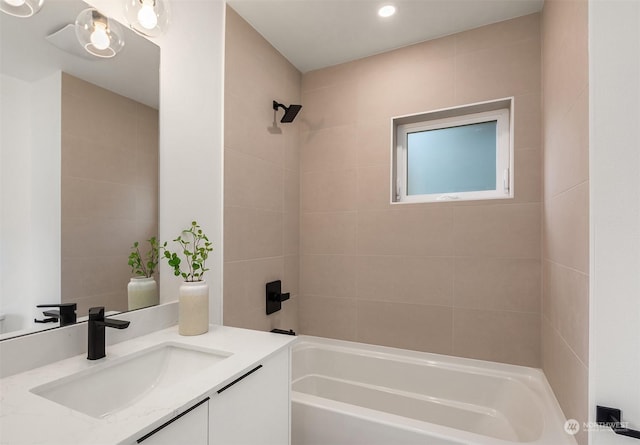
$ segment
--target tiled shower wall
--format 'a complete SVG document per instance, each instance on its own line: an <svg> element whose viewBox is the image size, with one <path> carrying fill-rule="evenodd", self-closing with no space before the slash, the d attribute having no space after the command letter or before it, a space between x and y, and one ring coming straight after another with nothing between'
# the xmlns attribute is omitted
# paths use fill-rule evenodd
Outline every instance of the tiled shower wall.
<svg viewBox="0 0 640 445"><path fill-rule="evenodd" d="M588 410L587 391L588 383L589 275L589 121L588 56L588 4L586 0L572 1L546 0L542 16L542 28L543 56L542 60L544 160L543 279L542 365L566 416L583 422L587 421ZM587 444L586 434L582 432L576 436L580 444Z"/></svg>
<svg viewBox="0 0 640 445"><path fill-rule="evenodd" d="M278 110L277 129L273 127L274 116L272 100L287 104L300 104L301 73L294 67L232 9L227 6L225 46L224 215L224 304L223 321L225 325L264 330L277 328L297 330L298 291L299 187L298 132L299 118L293 123L281 125L282 109ZM269 316L265 315L265 283L278 279L282 280L283 292L291 293L291 299L283 303L283 310Z"/></svg>
<svg viewBox="0 0 640 445"><path fill-rule="evenodd" d="M541 144L540 15L533 14L302 75L302 102L300 170L300 277L299 320L301 333L540 367L541 273ZM390 204L390 117L500 98L515 96L515 199L456 203Z"/></svg>
<svg viewBox="0 0 640 445"><path fill-rule="evenodd" d="M91 306L105 306L109 310L128 310L127 287L131 274L128 257L133 242L146 240L158 234L158 111L152 108L67 74L63 72L61 101L62 107L61 233L62 302L77 302L79 315L85 315Z"/></svg>

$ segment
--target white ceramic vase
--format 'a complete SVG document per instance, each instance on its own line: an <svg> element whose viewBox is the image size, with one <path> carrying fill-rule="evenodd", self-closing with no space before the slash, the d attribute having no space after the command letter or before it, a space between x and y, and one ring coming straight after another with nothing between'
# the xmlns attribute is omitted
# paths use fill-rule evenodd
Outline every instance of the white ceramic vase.
<svg viewBox="0 0 640 445"><path fill-rule="evenodd" d="M179 289L179 335L191 336L203 334L209 331L209 287L205 280L192 282L183 282Z"/></svg>
<svg viewBox="0 0 640 445"><path fill-rule="evenodd" d="M159 299L157 283L153 277L135 277L130 279L127 287L128 293L128 309L132 310L157 305L159 304Z"/></svg>

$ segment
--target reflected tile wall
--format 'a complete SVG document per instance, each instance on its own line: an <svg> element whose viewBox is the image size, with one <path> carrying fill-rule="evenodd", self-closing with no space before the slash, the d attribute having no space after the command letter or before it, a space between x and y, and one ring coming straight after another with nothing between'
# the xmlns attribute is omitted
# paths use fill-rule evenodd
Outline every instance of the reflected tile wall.
<svg viewBox="0 0 640 445"><path fill-rule="evenodd" d="M124 311L128 309L127 284L131 275L127 260L133 241L142 241L157 235L158 205L158 111L154 109L67 74L62 74L62 163L61 188L62 210L62 302L77 302L79 315L86 315L91 306L105 305L108 310Z"/></svg>

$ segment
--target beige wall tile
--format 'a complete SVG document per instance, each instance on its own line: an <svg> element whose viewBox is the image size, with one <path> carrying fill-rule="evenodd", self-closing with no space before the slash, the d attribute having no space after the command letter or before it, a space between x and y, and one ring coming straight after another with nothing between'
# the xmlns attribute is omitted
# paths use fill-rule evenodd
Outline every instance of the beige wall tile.
<svg viewBox="0 0 640 445"><path fill-rule="evenodd" d="M355 212L333 212L331 213L302 213L300 223L300 233L301 253L306 254L354 254L356 247L356 227L357 221Z"/></svg>
<svg viewBox="0 0 640 445"><path fill-rule="evenodd" d="M266 330L270 324L270 318L266 315L265 286L267 282L282 279L284 272L284 257L277 257L260 260L255 260L225 263L225 293L223 303L224 307L223 311L224 324L258 330Z"/></svg>
<svg viewBox="0 0 640 445"><path fill-rule="evenodd" d="M567 345L564 340L544 316L542 323L542 365L546 376L563 411L566 418L572 418L578 420L581 425L588 420L588 369L576 356ZM580 445L587 445L586 433L582 432L575 437Z"/></svg>
<svg viewBox="0 0 640 445"><path fill-rule="evenodd" d="M589 138L589 122L588 89L585 85L584 89L568 111L562 110L555 112L545 109L546 118L545 123L545 188L546 198L549 199L570 188L587 180L589 176L589 154L588 150Z"/></svg>
<svg viewBox="0 0 640 445"><path fill-rule="evenodd" d="M391 199L390 170L388 166L380 166L376 167L366 167L358 169L357 200L357 206L358 210L368 210L383 209L390 210L392 207L390 203Z"/></svg>
<svg viewBox="0 0 640 445"><path fill-rule="evenodd" d="M514 125L515 129L514 138L514 150L539 149L542 141L541 134L542 115L541 104L541 93L532 93L518 96L514 98Z"/></svg>
<svg viewBox="0 0 640 445"><path fill-rule="evenodd" d="M561 117L570 107L588 84L588 9L587 2L581 0L568 2L560 1L550 1L543 11L543 56L544 60L542 74L545 92L544 102L546 121Z"/></svg>
<svg viewBox="0 0 640 445"><path fill-rule="evenodd" d="M298 255L286 255L284 258L284 270L282 282L283 292L289 292L293 298L294 297L299 295L300 284L300 260Z"/></svg>
<svg viewBox="0 0 640 445"><path fill-rule="evenodd" d="M453 305L453 294L454 262L452 258L428 258L397 256L369 256L359 255L357 259L357 295L359 299L389 302L397 302L449 306Z"/></svg>
<svg viewBox="0 0 640 445"><path fill-rule="evenodd" d="M536 258L540 258L540 204L515 204L511 205L475 206L462 206L454 208L454 226L455 254L459 256Z"/></svg>
<svg viewBox="0 0 640 445"><path fill-rule="evenodd" d="M300 258L300 278L301 294L308 296L324 296L353 298L356 294L356 277L355 266L356 259L354 256L336 255L302 255Z"/></svg>
<svg viewBox="0 0 640 445"><path fill-rule="evenodd" d="M325 68L307 72L302 77L302 81L301 88L303 92L314 90L331 86L337 83L354 80L357 73L356 69L357 63L345 63Z"/></svg>
<svg viewBox="0 0 640 445"><path fill-rule="evenodd" d="M589 185L588 181L546 201L545 206L544 226L545 234L545 257L555 262L577 270L583 273L589 273L589 220L588 216L589 206Z"/></svg>
<svg viewBox="0 0 640 445"><path fill-rule="evenodd" d="M539 37L540 33L540 14L536 13L513 19L500 22L490 25L455 34L456 50L456 54L460 55L480 50L504 46L517 42L534 38Z"/></svg>
<svg viewBox="0 0 640 445"><path fill-rule="evenodd" d="M357 163L359 168L373 166L385 166L389 168L391 160L391 146L392 128L391 119L385 118L373 121L359 121L356 127Z"/></svg>
<svg viewBox="0 0 640 445"><path fill-rule="evenodd" d="M224 256L226 261L246 260L250 259L283 256L283 216L282 212L276 212L259 209L226 206L225 211Z"/></svg>
<svg viewBox="0 0 640 445"><path fill-rule="evenodd" d="M298 171L284 170L284 213L292 213L299 214L300 208L300 180Z"/></svg>
<svg viewBox="0 0 640 445"><path fill-rule="evenodd" d="M587 420L588 369L585 365L588 360L589 277L589 224L588 220L589 204L588 51L588 1L582 0L569 2L554 0L547 0L542 15L542 52L544 171L544 198L543 245L544 249L542 351L543 369L567 418L574 418L582 422ZM582 431L576 437L579 444L586 445L588 441L586 432Z"/></svg>
<svg viewBox="0 0 640 445"><path fill-rule="evenodd" d="M298 328L298 318L299 259L300 179L299 175L300 155L300 128L307 128L303 123L307 108L303 108L294 123L280 124L283 111L278 109L274 123L273 99L287 105L301 103L301 74L253 28L228 6L225 34L225 213L224 237L225 241L224 324L261 330ZM290 300L284 303L281 311L267 316L265 312L265 283L282 279L283 292L291 293Z"/></svg>
<svg viewBox="0 0 640 445"><path fill-rule="evenodd" d="M354 125L346 125L305 132L301 134L301 143L300 170L303 172L318 172L352 168L356 166L356 131Z"/></svg>
<svg viewBox="0 0 640 445"><path fill-rule="evenodd" d="M514 186L515 198L512 200L502 200L503 203L542 202L542 154L540 150L536 149L518 150L515 155L514 172Z"/></svg>
<svg viewBox="0 0 640 445"><path fill-rule="evenodd" d="M301 173L301 208L303 212L312 212L345 211L356 210L357 188L357 173L356 169L348 169L344 170L339 170Z"/></svg>
<svg viewBox="0 0 640 445"><path fill-rule="evenodd" d="M455 258L455 296L454 301L456 307L474 309L489 309L540 313L541 285L541 271L540 260L536 259L494 258Z"/></svg>
<svg viewBox="0 0 640 445"><path fill-rule="evenodd" d="M362 60L359 65L357 113L357 123L390 118L396 116L422 112L446 107L454 104L455 80L455 61L453 57L453 45L451 43L449 57L430 58L421 52L429 46L414 45L407 51L386 53ZM409 52L413 57L402 57Z"/></svg>
<svg viewBox="0 0 640 445"><path fill-rule="evenodd" d="M299 212L288 212L283 215L283 255L298 255L300 248L300 216Z"/></svg>
<svg viewBox="0 0 640 445"><path fill-rule="evenodd" d="M478 310L454 308L454 340L453 353L460 356L527 366L540 367L540 314L536 313Z"/></svg>
<svg viewBox="0 0 640 445"><path fill-rule="evenodd" d="M551 325L562 337L583 364L588 364L589 314L589 279L588 275L549 261L544 261L544 284L543 313Z"/></svg>
<svg viewBox="0 0 640 445"><path fill-rule="evenodd" d="M429 207L419 208L418 207L380 211L359 211L358 216L358 254L373 255L406 255L429 256L448 256L453 254L453 209L443 207L435 209Z"/></svg>
<svg viewBox="0 0 640 445"><path fill-rule="evenodd" d="M231 149L225 149L224 175L225 201L235 206L258 208L275 211L283 211L283 169L274 164Z"/></svg>
<svg viewBox="0 0 640 445"><path fill-rule="evenodd" d="M304 124L303 130L311 131L315 131L326 128L354 124L356 117L356 90L354 82L348 81L344 81L327 87L303 92L302 100L305 107L304 119L302 121Z"/></svg>
<svg viewBox="0 0 640 445"><path fill-rule="evenodd" d="M392 303L360 300L357 305L358 311L358 325L357 340L362 342L415 350L446 354L452 354L452 309L447 307L397 303Z"/></svg>
<svg viewBox="0 0 640 445"><path fill-rule="evenodd" d="M302 295L298 300L298 309L300 332L306 335L310 335L354 341L356 340L356 325L353 321L357 319L357 311L356 300L348 298L322 297L316 296L309 297Z"/></svg>
<svg viewBox="0 0 640 445"><path fill-rule="evenodd" d="M456 91L455 98L458 103L468 103L530 93L536 93L540 91L540 41L533 38L511 44L507 46L494 47L457 56L455 78Z"/></svg>

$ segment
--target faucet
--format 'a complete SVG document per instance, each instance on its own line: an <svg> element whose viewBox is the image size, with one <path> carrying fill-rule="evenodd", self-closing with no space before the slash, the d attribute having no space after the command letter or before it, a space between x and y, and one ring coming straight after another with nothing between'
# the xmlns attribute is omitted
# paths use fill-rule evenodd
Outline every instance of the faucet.
<svg viewBox="0 0 640 445"><path fill-rule="evenodd" d="M41 320L34 319L34 322L39 323L56 322L60 319L60 327L75 324L77 320L76 314L77 304L75 303L63 303L61 304L47 304L37 305L37 308L59 308L59 310L51 310L43 311L44 316L49 317Z"/></svg>
<svg viewBox="0 0 640 445"><path fill-rule="evenodd" d="M119 329L124 329L128 327L130 323L129 321L110 319L105 319L104 315L105 307L94 307L89 309L88 330L88 352L87 359L92 360L97 360L106 356L105 351L105 327L109 327Z"/></svg>

